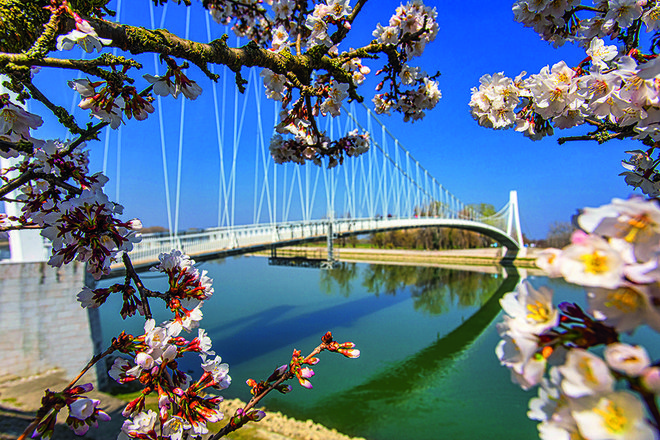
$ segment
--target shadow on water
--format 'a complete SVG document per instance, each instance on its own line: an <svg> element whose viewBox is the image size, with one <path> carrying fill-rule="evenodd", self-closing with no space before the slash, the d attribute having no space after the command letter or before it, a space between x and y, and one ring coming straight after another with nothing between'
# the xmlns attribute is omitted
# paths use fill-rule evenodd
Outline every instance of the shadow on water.
<svg viewBox="0 0 660 440"><path fill-rule="evenodd" d="M341 427L347 432L355 431L359 435L365 435L359 432L361 427L367 426L381 418L383 407L394 402L398 403L414 395L413 391L427 387L428 383L445 374L456 360L471 347L501 311L499 300L504 294L513 290L521 278L514 267L506 267L507 277L479 310L452 331L432 344L413 355L378 372L359 385L328 396L314 406L303 409L295 416L313 419L328 426Z"/></svg>
<svg viewBox="0 0 660 440"><path fill-rule="evenodd" d="M354 300L313 312L284 318L285 314L295 310L295 306L276 306L240 320L241 328L237 331L220 338L214 338L213 346L224 347L222 358L233 364L239 364L280 348L292 346L304 336L313 335L322 335L330 328L341 326L349 326L362 317L402 302L406 300L405 296L382 298L371 296ZM231 328L239 321L207 329L210 334L221 334L221 330ZM237 338L247 343L236 344ZM264 335L277 335L276 338L264 337Z"/></svg>

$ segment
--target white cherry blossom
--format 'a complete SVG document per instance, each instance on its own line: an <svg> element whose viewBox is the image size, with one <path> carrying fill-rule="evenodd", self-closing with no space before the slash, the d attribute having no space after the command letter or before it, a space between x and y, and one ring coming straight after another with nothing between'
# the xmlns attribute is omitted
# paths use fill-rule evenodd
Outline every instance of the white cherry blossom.
<svg viewBox="0 0 660 440"><path fill-rule="evenodd" d="M561 386L561 391L570 397L575 398L606 393L613 391L614 378L606 364L601 358L585 350L576 348L568 351L565 364L557 368L562 375Z"/></svg>
<svg viewBox="0 0 660 440"><path fill-rule="evenodd" d="M626 391L617 391L598 397L582 400L579 409L574 410L572 414L576 421L583 437L589 439L636 440L655 440L653 428L646 422L643 404L635 395Z"/></svg>

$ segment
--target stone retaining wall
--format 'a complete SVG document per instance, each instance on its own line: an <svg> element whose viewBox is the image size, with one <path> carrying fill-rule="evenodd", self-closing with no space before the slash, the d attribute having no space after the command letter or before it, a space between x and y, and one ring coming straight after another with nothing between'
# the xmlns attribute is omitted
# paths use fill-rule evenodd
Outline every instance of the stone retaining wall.
<svg viewBox="0 0 660 440"><path fill-rule="evenodd" d="M70 264L59 269L50 267L46 262L19 263L3 262L0 266L0 376L24 377L41 373L57 368L62 369L68 379L73 379L94 355L94 347L88 312L82 308L76 298L77 293L83 288L85 277L85 268L83 264ZM88 372L85 380L96 383L96 371ZM98 320L98 313L90 315ZM100 333L96 337L100 339Z"/></svg>

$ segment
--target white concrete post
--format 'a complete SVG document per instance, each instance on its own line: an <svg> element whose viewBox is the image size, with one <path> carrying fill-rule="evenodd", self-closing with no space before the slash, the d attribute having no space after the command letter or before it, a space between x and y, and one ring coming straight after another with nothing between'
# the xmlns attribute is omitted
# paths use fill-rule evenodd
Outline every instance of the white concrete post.
<svg viewBox="0 0 660 440"><path fill-rule="evenodd" d="M43 239L40 234L40 230L9 231L9 243L12 262L32 262L45 261L48 259L46 250ZM20 216L20 205L15 203L5 202L4 207L5 214L9 216ZM0 94L9 93L14 103L18 105L22 105L15 99L16 94L2 86L2 82L9 80L5 75L0 75ZM7 168L19 162L16 158L0 158L0 167ZM8 195L8 198L13 199L17 197L20 193L17 189ZM17 177L19 173L13 172L8 175L9 178Z"/></svg>

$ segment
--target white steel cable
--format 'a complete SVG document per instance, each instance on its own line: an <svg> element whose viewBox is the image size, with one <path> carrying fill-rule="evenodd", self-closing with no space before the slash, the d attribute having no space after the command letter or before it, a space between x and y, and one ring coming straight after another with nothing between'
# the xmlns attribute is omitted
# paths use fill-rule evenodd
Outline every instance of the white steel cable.
<svg viewBox="0 0 660 440"><path fill-rule="evenodd" d="M158 94L156 96L158 111L159 130L161 147L161 155L163 170L163 174L165 190L166 207L168 223L168 229L171 240L173 235L172 213L170 195L168 174L166 149L162 105L161 98ZM151 28L155 29L155 20L153 8L154 6L152 2L150 2L150 20ZM160 28L164 27L164 21L166 16L168 3L166 3L163 8L161 16ZM159 63L157 54L154 54L154 72L157 76L159 73Z"/></svg>
<svg viewBox="0 0 660 440"><path fill-rule="evenodd" d="M256 69L252 69L251 74L251 79L254 83L255 87L255 100L257 111L257 128L258 140L255 144L255 216L254 224L257 224L261 217L261 212L265 197L268 205L269 219L273 216L270 194L270 186L268 176L270 168L271 162L268 155L265 150L265 137L262 119L261 100L263 95L260 91L258 85L259 83L257 78ZM258 206L257 209L257 192L258 180L259 156L261 156L264 174L263 179Z"/></svg>
<svg viewBox="0 0 660 440"><path fill-rule="evenodd" d="M120 176L121 154L121 148L122 144L121 143L122 128L121 125L117 131L117 141L116 164L116 176L115 199L120 201Z"/></svg>
<svg viewBox="0 0 660 440"><path fill-rule="evenodd" d="M177 171L176 191L175 202L175 217L174 230L175 238L178 234L179 230L180 199L181 187L182 159L183 161L183 145L185 118L185 106L186 100L184 96L182 96L180 115L178 152ZM185 39L189 40L190 24L190 14L191 8L186 8L186 16Z"/></svg>
<svg viewBox="0 0 660 440"><path fill-rule="evenodd" d="M217 226L222 227L224 219L228 225L227 192L227 185L225 173L224 154L223 148L225 129L225 122L226 82L227 70L226 65L223 70L222 79L222 115L220 116L216 81L211 81L214 107L215 126L219 157L219 166L220 170L219 174L218 197L218 211ZM207 37L208 42L212 41L210 23L210 14L205 14ZM210 69L211 73L215 74L215 64L211 64Z"/></svg>

